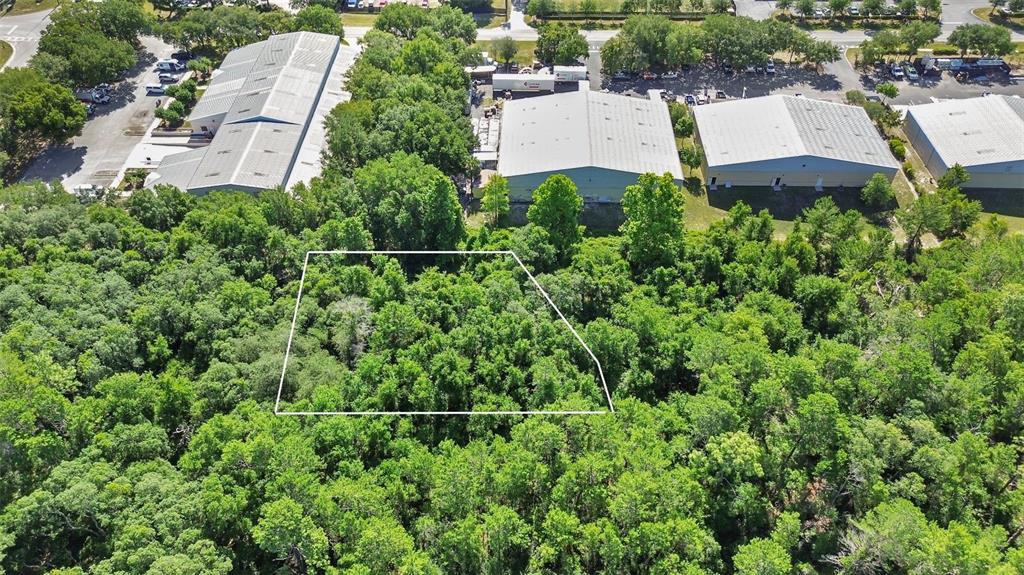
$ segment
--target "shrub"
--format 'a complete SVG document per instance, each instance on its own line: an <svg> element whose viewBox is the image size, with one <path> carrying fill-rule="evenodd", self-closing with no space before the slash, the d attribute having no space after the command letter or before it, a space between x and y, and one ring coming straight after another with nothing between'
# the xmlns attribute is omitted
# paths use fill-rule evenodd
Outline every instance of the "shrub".
<svg viewBox="0 0 1024 575"><path fill-rule="evenodd" d="M889 141L889 147L893 154L898 160L903 161L906 159L906 153L905 146L903 142L897 138L891 138Z"/></svg>
<svg viewBox="0 0 1024 575"><path fill-rule="evenodd" d="M846 92L845 96L848 103L852 105L861 106L865 105L866 98L862 91L856 90L851 90Z"/></svg>
<svg viewBox="0 0 1024 575"><path fill-rule="evenodd" d="M909 180L914 181L916 174L916 172L911 162L905 161L902 165L903 170Z"/></svg>

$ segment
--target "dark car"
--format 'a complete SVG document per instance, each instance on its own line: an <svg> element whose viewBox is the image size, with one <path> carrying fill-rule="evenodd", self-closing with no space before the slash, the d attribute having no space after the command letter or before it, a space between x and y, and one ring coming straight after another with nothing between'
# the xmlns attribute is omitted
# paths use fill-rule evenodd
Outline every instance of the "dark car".
<svg viewBox="0 0 1024 575"><path fill-rule="evenodd" d="M171 59L177 60L180 62L184 62L189 60L194 59L194 54L188 51L180 51L172 54Z"/></svg>
<svg viewBox="0 0 1024 575"><path fill-rule="evenodd" d="M684 99L685 103L690 106L694 106L697 105L696 99L694 95L692 94L685 94Z"/></svg>

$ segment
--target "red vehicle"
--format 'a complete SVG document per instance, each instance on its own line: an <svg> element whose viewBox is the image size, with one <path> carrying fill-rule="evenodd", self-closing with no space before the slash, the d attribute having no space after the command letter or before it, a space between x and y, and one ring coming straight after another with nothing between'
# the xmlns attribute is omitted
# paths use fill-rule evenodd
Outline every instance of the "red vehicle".
<svg viewBox="0 0 1024 575"><path fill-rule="evenodd" d="M649 71L644 71L641 76L643 80L648 81L655 80L659 77L656 73Z"/></svg>

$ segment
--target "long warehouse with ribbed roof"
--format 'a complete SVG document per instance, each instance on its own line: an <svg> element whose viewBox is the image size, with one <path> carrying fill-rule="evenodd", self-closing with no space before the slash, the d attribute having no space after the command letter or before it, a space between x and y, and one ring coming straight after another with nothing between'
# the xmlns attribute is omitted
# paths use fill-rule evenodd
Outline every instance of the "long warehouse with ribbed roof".
<svg viewBox="0 0 1024 575"><path fill-rule="evenodd" d="M899 165L863 108L794 96L773 95L694 107L693 111L699 141L704 151L706 184L713 188L739 186L769 187L778 190L788 186L823 188L863 186L874 173L881 173L890 178L898 171Z"/></svg>

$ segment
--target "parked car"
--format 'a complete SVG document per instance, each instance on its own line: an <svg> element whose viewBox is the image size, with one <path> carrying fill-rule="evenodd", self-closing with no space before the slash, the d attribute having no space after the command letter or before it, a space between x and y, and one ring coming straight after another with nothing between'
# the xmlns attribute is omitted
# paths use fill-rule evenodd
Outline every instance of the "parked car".
<svg viewBox="0 0 1024 575"><path fill-rule="evenodd" d="M166 71L173 72L180 71L185 69L185 65L175 59L162 59L157 61L156 68L159 71Z"/></svg>
<svg viewBox="0 0 1024 575"><path fill-rule="evenodd" d="M86 109L87 115L87 116L91 116L94 115L96 109L94 105L90 103L84 103Z"/></svg>
<svg viewBox="0 0 1024 575"><path fill-rule="evenodd" d="M848 10L849 15L854 16L859 16L860 14L859 8L856 6L850 6Z"/></svg>
<svg viewBox="0 0 1024 575"><path fill-rule="evenodd" d="M646 81L650 81L655 80L659 77L656 73L649 71L644 71L641 75L642 79Z"/></svg>
<svg viewBox="0 0 1024 575"><path fill-rule="evenodd" d="M904 77L904 73L901 67L895 63L890 66L890 73L893 78L901 81Z"/></svg>
<svg viewBox="0 0 1024 575"><path fill-rule="evenodd" d="M774 62L770 61L766 64L765 69L765 73L768 74L775 74L776 70Z"/></svg>
<svg viewBox="0 0 1024 575"><path fill-rule="evenodd" d="M909 63L905 63L903 67L906 78L910 81L915 82L919 80L920 78L916 70L913 65Z"/></svg>
<svg viewBox="0 0 1024 575"><path fill-rule="evenodd" d="M689 106L693 106L697 104L696 97L692 94L685 94L684 97L684 102Z"/></svg>
<svg viewBox="0 0 1024 575"><path fill-rule="evenodd" d="M147 84L146 89L147 95L161 95L165 93L165 89L164 85L160 84Z"/></svg>
<svg viewBox="0 0 1024 575"><path fill-rule="evenodd" d="M725 92L721 90L717 90L715 94L715 98L718 99L727 99L727 96Z"/></svg>
<svg viewBox="0 0 1024 575"><path fill-rule="evenodd" d="M176 83L180 80L181 76L180 74L165 73L161 73L157 76L161 84L172 84Z"/></svg>
<svg viewBox="0 0 1024 575"><path fill-rule="evenodd" d="M667 71L660 76L664 79L676 79L679 77L679 73L676 71Z"/></svg>
<svg viewBox="0 0 1024 575"><path fill-rule="evenodd" d="M708 103L708 98L702 94L700 94L700 93L696 95L696 101L697 105L703 105Z"/></svg>
<svg viewBox="0 0 1024 575"><path fill-rule="evenodd" d="M814 17L817 18L822 18L826 15L822 9L815 9L814 13Z"/></svg>
<svg viewBox="0 0 1024 575"><path fill-rule="evenodd" d="M189 60L194 59L194 53L187 51L179 51L171 54L171 59L176 60L180 62L186 62Z"/></svg>
<svg viewBox="0 0 1024 575"><path fill-rule="evenodd" d="M660 94L662 100L668 102L674 102L676 99L676 95L671 91L667 90L663 90Z"/></svg>
<svg viewBox="0 0 1024 575"><path fill-rule="evenodd" d="M614 81L625 81L629 79L628 74L623 70L619 70L613 74L612 79Z"/></svg>
<svg viewBox="0 0 1024 575"><path fill-rule="evenodd" d="M752 65L748 65L747 67L746 65L745 72L748 73L755 73L756 71L756 67Z"/></svg>
<svg viewBox="0 0 1024 575"><path fill-rule="evenodd" d="M732 74L734 71L733 67L730 63L726 62L728 63L724 63L722 67L724 72L727 74Z"/></svg>

